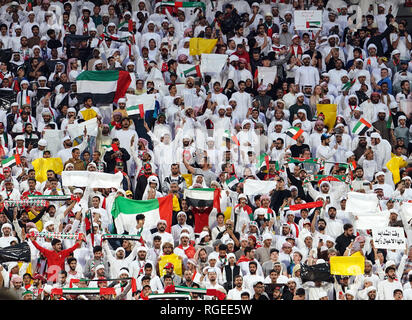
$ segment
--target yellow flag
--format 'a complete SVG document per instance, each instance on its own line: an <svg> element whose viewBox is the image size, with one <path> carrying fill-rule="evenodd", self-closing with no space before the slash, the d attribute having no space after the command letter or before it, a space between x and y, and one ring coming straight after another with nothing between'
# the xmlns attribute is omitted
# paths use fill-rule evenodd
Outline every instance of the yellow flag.
<svg viewBox="0 0 412 320"><path fill-rule="evenodd" d="M332 256L330 259L330 273L334 275L360 275L364 273L364 269L365 259L363 256L354 255L350 256Z"/></svg>
<svg viewBox="0 0 412 320"><path fill-rule="evenodd" d="M63 166L62 159L60 158L38 158L31 162L36 173L35 174L35 179L40 182L47 180L47 170L53 170L56 174L60 174L63 170Z"/></svg>
<svg viewBox="0 0 412 320"><path fill-rule="evenodd" d="M170 255L164 255L160 257L159 266L160 277L164 276L166 273L164 269L164 266L169 262L173 264L174 268L174 273L177 275L182 276L182 260L179 259L177 254L174 253Z"/></svg>
<svg viewBox="0 0 412 320"><path fill-rule="evenodd" d="M401 170L399 169L407 166L407 162L401 157L397 156L393 156L386 164L386 166L391 173L392 173L394 184L398 183L400 180L400 174L399 171Z"/></svg>
<svg viewBox="0 0 412 320"><path fill-rule="evenodd" d="M33 275L31 265L31 261L30 264L29 262L26 270L26 273L30 273L28 274ZM24 262L18 262L19 269L22 267L23 263Z"/></svg>
<svg viewBox="0 0 412 320"><path fill-rule="evenodd" d="M80 111L82 115L84 120L87 121L96 117L97 115L96 111L94 109L90 108L89 109L85 108L87 109Z"/></svg>
<svg viewBox="0 0 412 320"><path fill-rule="evenodd" d="M190 187L192 184L192 174L182 174L182 175L186 182L187 187Z"/></svg>
<svg viewBox="0 0 412 320"><path fill-rule="evenodd" d="M173 197L173 211L177 212L180 211L180 206L178 197L175 194Z"/></svg>
<svg viewBox="0 0 412 320"><path fill-rule="evenodd" d="M330 129L334 127L336 121L337 111L337 104L317 104L317 115L318 119L321 112L325 117L324 124Z"/></svg>
<svg viewBox="0 0 412 320"><path fill-rule="evenodd" d="M201 55L202 53L211 54L213 50L216 45L217 41L217 39L211 39L195 38L191 38L189 44L189 53L191 56L196 55Z"/></svg>
<svg viewBox="0 0 412 320"><path fill-rule="evenodd" d="M226 223L226 220L230 219L232 210L232 207L228 206L224 212L224 216L225 216L224 220Z"/></svg>

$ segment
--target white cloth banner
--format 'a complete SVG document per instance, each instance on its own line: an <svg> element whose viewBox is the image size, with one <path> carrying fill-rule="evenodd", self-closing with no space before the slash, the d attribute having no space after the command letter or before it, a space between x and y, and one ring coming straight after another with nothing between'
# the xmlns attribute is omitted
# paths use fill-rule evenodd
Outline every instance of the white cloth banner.
<svg viewBox="0 0 412 320"><path fill-rule="evenodd" d="M376 248L402 250L404 250L406 246L406 239L403 227L384 227L386 228L374 229L372 231L374 244Z"/></svg>
<svg viewBox="0 0 412 320"><path fill-rule="evenodd" d="M151 94L144 94L140 95L126 94L126 107L137 106L141 104L143 104L144 110L146 111L155 109L155 95Z"/></svg>
<svg viewBox="0 0 412 320"><path fill-rule="evenodd" d="M220 72L223 68L227 61L228 57L228 55L224 54L207 54L203 53L202 55L201 53L201 62L200 69L202 73L213 73Z"/></svg>
<svg viewBox="0 0 412 320"><path fill-rule="evenodd" d="M78 187L101 188L119 188L121 184L123 179L123 175L119 172L115 174L105 173L94 171L63 171L61 177L62 175L62 186L66 187L73 186Z"/></svg>
<svg viewBox="0 0 412 320"><path fill-rule="evenodd" d="M84 128L86 127L87 131L87 135L96 137L98 133L98 125L97 118L93 118L89 120L79 123L69 124L67 128L67 131L72 139L84 135Z"/></svg>
<svg viewBox="0 0 412 320"><path fill-rule="evenodd" d="M358 216L363 215L367 215L376 212L378 209L378 203L379 201L375 193L369 194L362 193L356 192L349 192L348 194L346 206L346 211Z"/></svg>
<svg viewBox="0 0 412 320"><path fill-rule="evenodd" d="M294 10L294 19L295 29L298 30L319 30L322 26L322 10Z"/></svg>
<svg viewBox="0 0 412 320"><path fill-rule="evenodd" d="M57 152L63 148L62 139L63 141L64 134L63 130L58 130L46 129L45 128L43 137L47 142L47 147L46 149L50 151L53 158L56 156Z"/></svg>
<svg viewBox="0 0 412 320"><path fill-rule="evenodd" d="M262 84L267 86L269 84L273 84L277 75L277 66L267 67L262 67L258 66L258 81L259 85Z"/></svg>
<svg viewBox="0 0 412 320"><path fill-rule="evenodd" d="M400 215L405 229L412 229L412 203L405 202L404 201L400 207Z"/></svg>
<svg viewBox="0 0 412 320"><path fill-rule="evenodd" d="M167 85L163 85L158 88L158 89L160 93L162 93L163 96L169 96L169 86ZM183 96L183 91L185 87L185 84L177 84L176 86L177 94L175 95L179 96Z"/></svg>
<svg viewBox="0 0 412 320"><path fill-rule="evenodd" d="M378 228L383 228L388 225L388 218L386 215L378 214L371 214L369 215L363 215L357 216L357 218L355 221L355 225L356 229L363 230L373 229L375 228L380 229Z"/></svg>
<svg viewBox="0 0 412 320"><path fill-rule="evenodd" d="M271 191L276 188L277 181L265 181L248 179L244 182L244 194L248 195L267 194Z"/></svg>

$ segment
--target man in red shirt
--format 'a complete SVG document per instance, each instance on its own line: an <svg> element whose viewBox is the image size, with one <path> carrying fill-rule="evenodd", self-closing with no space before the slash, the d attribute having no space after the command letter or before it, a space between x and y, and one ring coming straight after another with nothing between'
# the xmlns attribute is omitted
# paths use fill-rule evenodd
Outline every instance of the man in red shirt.
<svg viewBox="0 0 412 320"><path fill-rule="evenodd" d="M35 241L37 235L31 235L30 239L35 247L46 257L47 261L47 280L55 282L57 281L59 272L65 268L65 260L75 249L79 248L83 240L85 240L84 235L79 239L78 239L73 247L63 250L61 241L57 239L53 239L51 245L52 243L53 250L49 250L42 247Z"/></svg>
<svg viewBox="0 0 412 320"><path fill-rule="evenodd" d="M21 198L23 199L27 199L29 195L41 195L43 194L36 190L36 180L32 178L30 178L26 181L28 182L29 190L28 190L24 192L23 193Z"/></svg>

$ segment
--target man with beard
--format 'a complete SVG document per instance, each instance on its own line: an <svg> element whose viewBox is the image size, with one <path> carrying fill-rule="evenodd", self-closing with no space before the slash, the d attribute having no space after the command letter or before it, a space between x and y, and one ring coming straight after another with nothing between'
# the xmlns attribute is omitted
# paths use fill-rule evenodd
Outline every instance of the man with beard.
<svg viewBox="0 0 412 320"><path fill-rule="evenodd" d="M303 66L300 66L297 70L295 74L295 83L302 89L304 85L310 85L314 89L315 85L319 83L320 78L318 69L312 66L311 65L311 56L307 54L302 55ZM310 115L309 119L313 119Z"/></svg>
<svg viewBox="0 0 412 320"><path fill-rule="evenodd" d="M299 109L303 109L305 110L307 115L307 118L310 122L312 119L312 112L311 107L304 103L304 101L305 97L303 93L300 92L296 94L296 103L290 106L289 111L290 112L289 121L291 124L295 120L295 116L297 119L297 114ZM316 81L319 81L319 77L318 80Z"/></svg>
<svg viewBox="0 0 412 320"><path fill-rule="evenodd" d="M402 290L402 285L400 281L396 278L396 271L395 267L392 266L388 266L385 270L386 276L387 276L386 280L383 280L378 283L378 300L394 300L394 290L398 289Z"/></svg>
<svg viewBox="0 0 412 320"><path fill-rule="evenodd" d="M377 114L376 111L381 109L383 108L387 109L387 106L381 102L380 101L380 95L378 92L374 92L370 95L370 99L369 99L361 104L360 103L360 107L363 113L363 118L364 118L370 123L374 122L377 118Z"/></svg>
<svg viewBox="0 0 412 320"><path fill-rule="evenodd" d="M106 170L107 173L111 173L115 171L115 169L116 163L121 162L125 163L130 159L130 155L126 149L121 147L120 146L120 142L118 138L113 138L112 141L112 145L116 145L118 149L117 151L113 150L107 151L104 155L104 162L105 160L107 166ZM125 167L125 171L127 174L127 167Z"/></svg>
<svg viewBox="0 0 412 320"><path fill-rule="evenodd" d="M386 121L388 109L386 107L382 107L377 110L375 110L376 114L377 112L378 120L372 123L373 127L378 131L380 132L382 138L394 144L394 140L392 139L393 135L393 129L389 128L387 128L387 121Z"/></svg>
<svg viewBox="0 0 412 320"><path fill-rule="evenodd" d="M72 155L73 146L73 142L71 140L70 136L65 136L63 139L63 143L64 149L60 150L57 154L56 157L61 158L63 163L64 163L69 160L69 159ZM81 154L84 151L88 144L89 137L87 134L87 130L85 127L84 133L83 142L75 147L78 148Z"/></svg>
<svg viewBox="0 0 412 320"><path fill-rule="evenodd" d="M137 250L137 259L132 261L129 266L129 269L132 277L137 278L140 276L145 274L145 270L147 263L149 263L153 264L152 261L151 261L147 259L147 253L148 249L144 246L140 246Z"/></svg>
<svg viewBox="0 0 412 320"><path fill-rule="evenodd" d="M360 158L365 152L367 148L368 144L366 136L359 136L358 139L358 143L356 147L353 151L353 152L355 156L356 160L359 160Z"/></svg>
<svg viewBox="0 0 412 320"><path fill-rule="evenodd" d="M157 227L151 230L153 240L155 236L160 236L162 240L162 244L166 243L167 242L172 244L172 248L174 242L173 237L171 233L165 231L167 227L167 222L164 220L159 220L157 223Z"/></svg>
<svg viewBox="0 0 412 320"><path fill-rule="evenodd" d="M337 144L332 148L329 146L330 142L330 137L327 133L321 135L321 145L317 148L316 153L316 158L322 158L326 160L327 162L327 160L332 158L336 152L338 148L338 144ZM332 166L332 164L328 163L326 163L324 172L329 173Z"/></svg>

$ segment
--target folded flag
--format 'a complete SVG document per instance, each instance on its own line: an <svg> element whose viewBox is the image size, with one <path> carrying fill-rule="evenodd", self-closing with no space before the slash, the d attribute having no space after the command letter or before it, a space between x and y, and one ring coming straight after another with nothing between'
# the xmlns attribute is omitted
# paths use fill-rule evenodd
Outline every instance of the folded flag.
<svg viewBox="0 0 412 320"><path fill-rule="evenodd" d="M122 182L124 176L120 171L115 174L94 171L76 170L72 171L63 171L61 174L63 187L71 187L73 186L78 187L101 188L119 188Z"/></svg>
<svg viewBox="0 0 412 320"><path fill-rule="evenodd" d="M230 189L235 186L235 185L239 183L239 181L236 177L232 177L228 179L225 182L225 183L229 189Z"/></svg>
<svg viewBox="0 0 412 320"><path fill-rule="evenodd" d="M216 208L220 213L220 189L206 188L196 188L192 189L184 189L184 198L186 199L189 206L198 207L212 207Z"/></svg>
<svg viewBox="0 0 412 320"><path fill-rule="evenodd" d="M94 241L93 224L93 217L90 209L86 212L85 219L85 227L86 235L90 235L92 247L94 247Z"/></svg>
<svg viewBox="0 0 412 320"><path fill-rule="evenodd" d="M262 167L262 166L264 162L266 166L266 170L268 170L269 166L270 156L265 153L263 154L262 154L257 157L257 161L256 168L259 169Z"/></svg>
<svg viewBox="0 0 412 320"><path fill-rule="evenodd" d="M353 134L362 135L372 126L370 123L363 118L361 118L353 128L352 131Z"/></svg>
<svg viewBox="0 0 412 320"><path fill-rule="evenodd" d="M155 199L147 200L134 200L123 197L116 197L111 213L115 221L115 225L118 233L121 234L125 232L129 232L136 226L136 214L145 214L145 221L144 228L155 228L159 220L165 220L167 224L166 232L170 232L171 230L173 203L173 194L166 195L167 196Z"/></svg>
<svg viewBox="0 0 412 320"><path fill-rule="evenodd" d="M19 153L14 155L1 161L2 167L12 167L16 165L21 165L21 161Z"/></svg>
<svg viewBox="0 0 412 320"><path fill-rule="evenodd" d="M354 79L345 83L342 87L342 91L347 91L355 84L356 80L356 78L354 78Z"/></svg>
<svg viewBox="0 0 412 320"><path fill-rule="evenodd" d="M364 274L365 257L361 256L331 256L330 259L330 273L334 275L359 275Z"/></svg>
<svg viewBox="0 0 412 320"><path fill-rule="evenodd" d="M128 115L131 116L136 115L140 115L141 118L144 118L145 112L148 111L155 110L156 106L156 102L155 95L151 94L144 94L140 95L126 94L126 100L127 98L126 106L126 110Z"/></svg>
<svg viewBox="0 0 412 320"><path fill-rule="evenodd" d="M231 130L225 130L225 132L223 136L224 143L227 140L232 140L230 141L238 146L240 145L240 144L236 136L237 135L232 135L230 131Z"/></svg>
<svg viewBox="0 0 412 320"><path fill-rule="evenodd" d="M80 96L80 100L86 96L93 96L93 104L106 104L117 103L118 99L125 96L127 90L131 82L131 78L129 72L116 70L104 70L102 71L84 71L80 73L76 79L77 93Z"/></svg>
<svg viewBox="0 0 412 320"><path fill-rule="evenodd" d="M304 132L301 128L297 127L290 127L286 132L286 134L290 137L295 140Z"/></svg>
<svg viewBox="0 0 412 320"><path fill-rule="evenodd" d="M217 41L217 39L211 39L195 38L191 38L189 44L189 53L191 56L196 55L200 55L203 53L212 53L212 52L216 45Z"/></svg>

